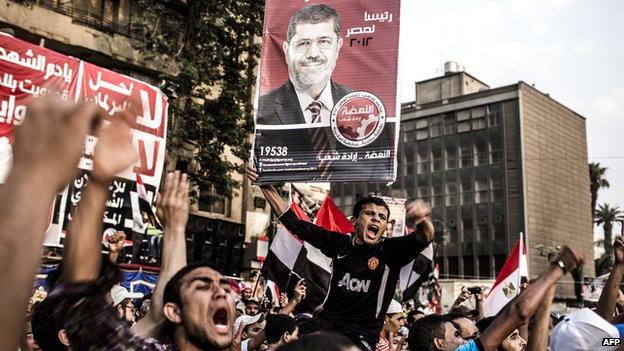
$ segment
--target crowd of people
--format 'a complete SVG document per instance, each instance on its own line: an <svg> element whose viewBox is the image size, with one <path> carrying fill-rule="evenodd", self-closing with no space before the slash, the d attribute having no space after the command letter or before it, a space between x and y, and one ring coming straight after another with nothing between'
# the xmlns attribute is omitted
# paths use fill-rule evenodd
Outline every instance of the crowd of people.
<svg viewBox="0 0 624 351"><path fill-rule="evenodd" d="M204 262L186 263L185 232L188 219L190 180L178 171L168 173L156 202L156 215L163 228L161 268L156 286L150 296L133 293L119 285L119 272L110 256L102 254L102 217L111 181L116 174L132 165L136 159L129 133L134 121L128 112L104 125L102 112L90 105L66 105L49 99L30 105L23 125L16 130L13 168L0 192L0 206L4 215L0 220L0 286L4 287L0 299L0 350L184 350L459 350L569 350L618 349L624 311L618 305L619 287L624 274L624 238L618 237L613 245L615 260L611 274L595 309L582 309L555 321L550 314L555 291L555 283L569 271L586 263L584 255L573 247L563 246L550 267L534 279L496 316L483 318L482 293L464 290L447 314L431 313L415 306L410 310L393 298L401 267L415 258L434 238L429 206L422 202L412 202L406 207L407 220L416 229L413 234L395 238L384 237L390 212L387 204L377 196L365 197L355 204L351 221L356 231L348 235L332 232L298 218L271 185L262 185L261 189L281 223L293 234L317 248L332 259L333 271L328 294L323 304L312 313L297 313L297 307L306 297L306 280L300 279L291 295L283 294L272 305L260 300L254 285L243 285L240 296L233 292L231 281ZM27 311L48 217L48 206L56 195L74 177L87 133L98 135L89 182L68 228L61 269L48 277L49 294L32 304L32 314ZM124 239L122 235L113 235L108 239L110 251L115 253ZM466 308L465 301L473 298L477 309ZM247 173L252 182L258 175L250 166Z"/></svg>

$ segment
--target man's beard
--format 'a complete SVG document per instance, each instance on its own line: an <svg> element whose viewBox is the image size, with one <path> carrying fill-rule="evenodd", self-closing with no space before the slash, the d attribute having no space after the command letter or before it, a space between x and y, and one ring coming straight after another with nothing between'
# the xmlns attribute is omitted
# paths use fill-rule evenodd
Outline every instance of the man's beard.
<svg viewBox="0 0 624 351"><path fill-rule="evenodd" d="M315 70L310 70L302 69L299 71L295 70L298 63L292 63L289 59L288 64L288 70L290 79L297 89L305 91L313 87L326 84L330 79L336 64L336 60L330 61L331 60L326 60L323 66ZM315 59L313 58L307 60L311 62L321 62L325 60L320 58Z"/></svg>
<svg viewBox="0 0 624 351"><path fill-rule="evenodd" d="M187 339L194 345L199 348L203 350L220 350L231 347L232 339L231 337L227 345L215 345L214 342L209 340L207 335L204 329L200 327L196 324L192 324L192 322L187 320L183 318L182 323Z"/></svg>

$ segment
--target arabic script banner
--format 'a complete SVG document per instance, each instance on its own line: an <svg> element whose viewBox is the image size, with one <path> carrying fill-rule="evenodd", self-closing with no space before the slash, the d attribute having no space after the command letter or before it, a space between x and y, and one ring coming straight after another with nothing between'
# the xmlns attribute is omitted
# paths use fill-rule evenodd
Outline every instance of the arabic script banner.
<svg viewBox="0 0 624 351"><path fill-rule="evenodd" d="M286 181L337 182L370 181L392 182L396 177L396 155L400 115L398 92L398 55L400 0L328 0L324 1L302 0L266 0L253 158L254 164L259 174L258 183Z"/></svg>
<svg viewBox="0 0 624 351"><path fill-rule="evenodd" d="M146 231L150 208L159 186L164 164L168 102L166 96L157 88L146 83L18 39L0 32L0 183L3 183L12 163L13 130L23 122L29 103L35 99L52 94L65 101L86 101L96 104L107 111L110 121L122 110L137 111L137 126L132 131L132 142L139 156L137 163L117 176L110 186L111 193L103 220L105 230L123 230L130 240L133 235L141 235ZM50 212L50 222L46 234L45 245L62 245L67 227L89 179L89 171L93 168L92 157L97 138L88 135L82 157L78 166L81 171L77 177L55 200Z"/></svg>

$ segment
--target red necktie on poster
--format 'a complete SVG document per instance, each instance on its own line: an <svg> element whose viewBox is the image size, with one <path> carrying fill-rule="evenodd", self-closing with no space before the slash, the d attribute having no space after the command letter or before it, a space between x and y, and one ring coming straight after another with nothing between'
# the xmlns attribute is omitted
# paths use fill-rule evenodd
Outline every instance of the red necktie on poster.
<svg viewBox="0 0 624 351"><path fill-rule="evenodd" d="M324 152L328 151L330 147L325 131L321 126L316 128L312 128L310 131L312 137L311 139L314 149L317 153ZM321 124L321 103L317 101L313 101L309 104L308 109L311 113L311 124ZM329 175L329 171L331 163L331 160L322 160L318 166L318 170L321 171L321 179L325 179Z"/></svg>

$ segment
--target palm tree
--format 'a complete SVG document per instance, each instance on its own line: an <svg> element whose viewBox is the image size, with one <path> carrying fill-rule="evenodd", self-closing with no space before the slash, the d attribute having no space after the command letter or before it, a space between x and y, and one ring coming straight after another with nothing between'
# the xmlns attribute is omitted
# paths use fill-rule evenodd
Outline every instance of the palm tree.
<svg viewBox="0 0 624 351"><path fill-rule="evenodd" d="M624 212L621 211L618 206L611 207L609 204L605 203L599 206L596 212L596 216L595 223L598 225L603 225L604 235L604 242L605 254L612 255L612 231L614 222L618 222L624 220Z"/></svg>
<svg viewBox="0 0 624 351"><path fill-rule="evenodd" d="M599 188L609 188L610 184L605 178L605 174L608 168L606 167L601 167L600 162L590 162L589 165L590 187L591 199L592 219L596 218L596 206Z"/></svg>

